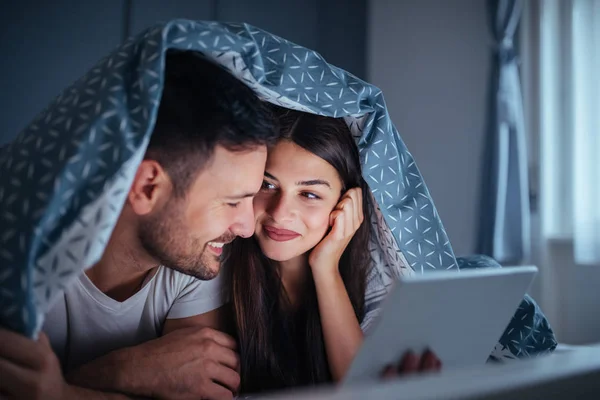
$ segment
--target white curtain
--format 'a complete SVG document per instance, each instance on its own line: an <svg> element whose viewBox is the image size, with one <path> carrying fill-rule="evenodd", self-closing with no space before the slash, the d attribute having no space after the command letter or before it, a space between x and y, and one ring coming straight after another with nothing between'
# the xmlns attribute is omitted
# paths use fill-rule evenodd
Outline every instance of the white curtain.
<svg viewBox="0 0 600 400"><path fill-rule="evenodd" d="M541 175L542 222L541 233L546 240L572 240L576 264L586 265L600 265L600 0L540 0L539 60Z"/></svg>
<svg viewBox="0 0 600 400"><path fill-rule="evenodd" d="M493 53L490 86L491 101L488 116L488 128L486 140L486 154L483 161L484 185L482 189L482 201L480 212L477 253L488 255L501 263L518 264L524 260L528 260L531 246L531 231L526 139L518 58L515 50L514 39L521 17L524 0L489 0L491 29L495 42Z"/></svg>

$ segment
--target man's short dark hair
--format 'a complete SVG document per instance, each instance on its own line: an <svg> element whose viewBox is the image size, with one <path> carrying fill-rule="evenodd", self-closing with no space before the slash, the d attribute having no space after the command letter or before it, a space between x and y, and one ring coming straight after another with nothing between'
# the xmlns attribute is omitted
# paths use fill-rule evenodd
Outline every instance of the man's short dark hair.
<svg viewBox="0 0 600 400"><path fill-rule="evenodd" d="M159 162L169 175L173 183L175 196L185 196L190 185L213 154L216 145L221 145L231 151L248 150L258 146L273 144L277 138L274 118L267 104L257 98L254 91L221 67L194 52L170 50L166 56L166 62L164 87L155 126L145 158Z"/></svg>

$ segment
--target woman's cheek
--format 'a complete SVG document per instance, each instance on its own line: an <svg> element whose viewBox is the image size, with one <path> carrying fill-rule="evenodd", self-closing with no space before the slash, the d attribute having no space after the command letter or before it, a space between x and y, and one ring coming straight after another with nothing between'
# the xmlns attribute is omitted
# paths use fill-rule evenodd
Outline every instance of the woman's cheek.
<svg viewBox="0 0 600 400"><path fill-rule="evenodd" d="M255 216L259 215L264 213L266 207L267 197L260 193L254 197L253 202L253 208Z"/></svg>
<svg viewBox="0 0 600 400"><path fill-rule="evenodd" d="M329 226L329 220L330 212L326 209L321 209L317 210L313 209L306 213L305 224L314 236L319 238L319 241L325 236L328 230Z"/></svg>

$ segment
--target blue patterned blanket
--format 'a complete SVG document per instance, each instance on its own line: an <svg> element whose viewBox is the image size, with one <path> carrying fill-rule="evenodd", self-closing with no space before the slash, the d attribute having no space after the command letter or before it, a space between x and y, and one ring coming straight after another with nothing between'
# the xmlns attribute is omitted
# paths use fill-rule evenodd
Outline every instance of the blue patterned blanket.
<svg viewBox="0 0 600 400"><path fill-rule="evenodd" d="M364 176L371 189L378 217L371 221L378 235L373 248L375 268L371 280L373 290L367 294L369 304L378 304L393 279L402 273L398 268L409 268L418 273L434 270L459 269L451 246L421 175L389 116L381 90L328 63L317 53L247 24L236 24L176 20L150 28L125 42L69 87L29 124L11 144L0 149L0 324L32 337L39 331L45 314L64 287L100 258L123 205L135 172L143 156L153 128L162 89L165 53L169 48L198 51L227 68L238 78L254 89L262 99L286 107L334 117L344 117L356 139L362 159ZM513 330L530 339L526 342L506 335L499 348L505 354L519 356L552 350L552 345L531 345L537 338L556 341L543 316L534 302L528 309L538 325L527 326L513 319Z"/></svg>

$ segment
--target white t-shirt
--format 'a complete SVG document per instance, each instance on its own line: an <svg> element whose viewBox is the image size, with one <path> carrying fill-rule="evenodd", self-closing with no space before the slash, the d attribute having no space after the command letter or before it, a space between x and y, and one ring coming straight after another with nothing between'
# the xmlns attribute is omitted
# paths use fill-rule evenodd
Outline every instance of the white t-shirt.
<svg viewBox="0 0 600 400"><path fill-rule="evenodd" d="M119 302L102 293L84 273L71 285L52 307L46 317L43 330L48 336L55 352L66 370L82 365L114 350L142 343L160 336L166 319L184 318L208 312L222 306L225 300L222 294L221 279L217 278L209 281L202 281L162 266L161 266L150 280L133 296L123 302Z"/></svg>

